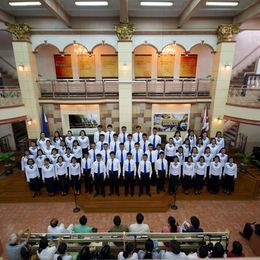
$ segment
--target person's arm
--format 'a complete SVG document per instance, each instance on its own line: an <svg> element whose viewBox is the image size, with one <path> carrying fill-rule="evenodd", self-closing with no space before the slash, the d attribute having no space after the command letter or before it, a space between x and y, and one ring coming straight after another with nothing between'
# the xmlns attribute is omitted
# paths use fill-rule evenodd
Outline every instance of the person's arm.
<svg viewBox="0 0 260 260"><path fill-rule="evenodd" d="M158 160L155 161L155 166L154 166L157 177L158 175Z"/></svg>
<svg viewBox="0 0 260 260"><path fill-rule="evenodd" d="M26 244L28 242L31 234L31 230L28 228L22 231L18 232L18 242L24 234L27 233L27 236L25 240Z"/></svg>
<svg viewBox="0 0 260 260"><path fill-rule="evenodd" d="M234 168L235 166L235 172L234 179L238 178L237 177L237 165L235 164Z"/></svg>
<svg viewBox="0 0 260 260"><path fill-rule="evenodd" d="M165 160L165 166L166 164L165 169L165 177L167 177L168 173L168 162L169 161Z"/></svg>
<svg viewBox="0 0 260 260"><path fill-rule="evenodd" d="M121 167L119 159L118 161L118 178L120 178L121 174Z"/></svg>
<svg viewBox="0 0 260 260"><path fill-rule="evenodd" d="M27 182L30 182L29 174L28 173L27 168L25 168L25 173Z"/></svg>

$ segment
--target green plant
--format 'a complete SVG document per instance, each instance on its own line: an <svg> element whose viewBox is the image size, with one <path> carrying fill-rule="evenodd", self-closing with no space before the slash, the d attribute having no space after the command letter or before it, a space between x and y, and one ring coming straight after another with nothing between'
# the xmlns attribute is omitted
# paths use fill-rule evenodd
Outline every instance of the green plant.
<svg viewBox="0 0 260 260"><path fill-rule="evenodd" d="M2 162L5 164L3 165L7 165L11 164L11 162L16 160L15 154L12 152L0 152L0 162Z"/></svg>
<svg viewBox="0 0 260 260"><path fill-rule="evenodd" d="M241 162L246 165L247 165L253 162L255 158L254 154L252 153L237 153L236 155L240 160L241 158Z"/></svg>

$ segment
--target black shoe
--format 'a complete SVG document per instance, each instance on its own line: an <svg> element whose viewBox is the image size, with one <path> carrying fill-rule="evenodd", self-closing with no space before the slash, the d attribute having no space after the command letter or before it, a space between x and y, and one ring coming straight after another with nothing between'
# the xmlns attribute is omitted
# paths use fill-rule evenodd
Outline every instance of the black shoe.
<svg viewBox="0 0 260 260"><path fill-rule="evenodd" d="M151 197L151 193L150 191L147 195L150 197Z"/></svg>
<svg viewBox="0 0 260 260"><path fill-rule="evenodd" d="M103 194L103 197L105 197L105 194Z"/></svg>
<svg viewBox="0 0 260 260"><path fill-rule="evenodd" d="M113 194L111 193L107 194L110 196Z"/></svg>
<svg viewBox="0 0 260 260"><path fill-rule="evenodd" d="M96 193L95 192L94 197L96 197L100 194Z"/></svg>

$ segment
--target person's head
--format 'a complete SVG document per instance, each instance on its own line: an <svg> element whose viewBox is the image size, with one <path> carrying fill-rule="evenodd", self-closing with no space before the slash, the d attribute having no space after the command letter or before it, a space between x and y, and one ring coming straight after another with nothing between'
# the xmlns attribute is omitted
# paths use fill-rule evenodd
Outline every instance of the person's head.
<svg viewBox="0 0 260 260"><path fill-rule="evenodd" d="M171 136L169 139L169 144L173 144L173 138Z"/></svg>
<svg viewBox="0 0 260 260"><path fill-rule="evenodd" d="M92 258L89 247L88 246L84 246L80 251L78 256L79 258L79 260L91 259Z"/></svg>
<svg viewBox="0 0 260 260"><path fill-rule="evenodd" d="M85 225L87 224L87 217L84 215L80 217L79 222L80 224L84 226Z"/></svg>
<svg viewBox="0 0 260 260"><path fill-rule="evenodd" d="M206 147L205 149L205 153L208 154L212 151L211 150L210 147Z"/></svg>
<svg viewBox="0 0 260 260"><path fill-rule="evenodd" d="M41 132L40 134L40 138L43 139L45 139L46 135L45 136L45 132Z"/></svg>
<svg viewBox="0 0 260 260"><path fill-rule="evenodd" d="M103 129L103 126L102 125L98 125L97 128L100 133Z"/></svg>
<svg viewBox="0 0 260 260"><path fill-rule="evenodd" d="M205 160L204 156L200 156L199 161L200 163L204 163L205 161Z"/></svg>
<svg viewBox="0 0 260 260"><path fill-rule="evenodd" d="M161 144L158 143L156 146L156 148L159 152L161 149Z"/></svg>
<svg viewBox="0 0 260 260"><path fill-rule="evenodd" d="M170 248L173 253L177 255L181 252L180 243L176 240L171 240L170 243Z"/></svg>
<svg viewBox="0 0 260 260"><path fill-rule="evenodd" d="M116 142L118 139L118 134L116 133L114 134L113 135L113 140Z"/></svg>
<svg viewBox="0 0 260 260"><path fill-rule="evenodd" d="M104 134L100 134L100 141L103 142L105 138L105 135Z"/></svg>
<svg viewBox="0 0 260 260"><path fill-rule="evenodd" d="M100 253L101 260L102 259L109 259L111 254L111 250L109 245L107 244L108 245L104 245L101 250Z"/></svg>
<svg viewBox="0 0 260 260"><path fill-rule="evenodd" d="M12 233L9 237L8 242L10 245L13 245L17 243L18 241L18 237L16 233Z"/></svg>
<svg viewBox="0 0 260 260"><path fill-rule="evenodd" d="M129 152L127 154L127 159L130 160L131 160L132 156L132 154L133 153Z"/></svg>
<svg viewBox="0 0 260 260"><path fill-rule="evenodd" d="M63 140L61 140L60 145L61 147L65 147L66 145L65 141Z"/></svg>
<svg viewBox="0 0 260 260"><path fill-rule="evenodd" d="M192 154L198 154L198 150L197 147L193 147L191 151Z"/></svg>
<svg viewBox="0 0 260 260"><path fill-rule="evenodd" d="M21 249L20 253L21 257L22 260L31 260L31 258L33 254L32 249L31 251L31 246L29 244L25 244L27 245L24 245Z"/></svg>
<svg viewBox="0 0 260 260"><path fill-rule="evenodd" d="M57 227L58 223L58 219L57 218L53 218L52 220L51 218L50 225L50 226L54 228L55 227Z"/></svg>
<svg viewBox="0 0 260 260"><path fill-rule="evenodd" d="M62 255L65 255L67 248L67 244L64 242L60 242L59 247L58 245L57 251L59 255L57 259L58 260L62 260Z"/></svg>
<svg viewBox="0 0 260 260"><path fill-rule="evenodd" d="M221 154L225 154L226 152L226 148L222 147L224 148L221 148Z"/></svg>
<svg viewBox="0 0 260 260"><path fill-rule="evenodd" d="M36 147L36 142L32 140L30 143L31 148L32 147Z"/></svg>
<svg viewBox="0 0 260 260"><path fill-rule="evenodd" d="M46 142L45 143L47 147L48 145L48 148L51 144L50 140L46 140Z"/></svg>
<svg viewBox="0 0 260 260"><path fill-rule="evenodd" d="M120 143L119 146L120 150L124 150L124 143Z"/></svg>
<svg viewBox="0 0 260 260"><path fill-rule="evenodd" d="M221 131L217 131L216 134L217 139L218 138L222 138L222 132Z"/></svg>
<svg viewBox="0 0 260 260"><path fill-rule="evenodd" d="M125 250L123 254L124 258L128 258L134 251L134 245L131 243L127 243L125 247Z"/></svg>
<svg viewBox="0 0 260 260"><path fill-rule="evenodd" d="M187 162L190 163L193 161L192 156L188 156L187 158Z"/></svg>
<svg viewBox="0 0 260 260"><path fill-rule="evenodd" d="M78 163L77 162L76 156L75 158L74 155L71 159L71 163L74 164Z"/></svg>
<svg viewBox="0 0 260 260"><path fill-rule="evenodd" d="M139 125L138 124L135 128L136 132L139 133L141 132L141 126Z"/></svg>
<svg viewBox="0 0 260 260"><path fill-rule="evenodd" d="M33 165L35 163L33 159L31 158L30 157L27 161L28 166L29 165Z"/></svg>
<svg viewBox="0 0 260 260"><path fill-rule="evenodd" d="M223 258L225 251L221 243L219 242L218 242L214 245L213 249L212 256L212 258Z"/></svg>
<svg viewBox="0 0 260 260"><path fill-rule="evenodd" d="M190 136L194 136L194 130L193 129L189 129L188 134Z"/></svg>
<svg viewBox="0 0 260 260"><path fill-rule="evenodd" d="M158 131L157 127L153 127L153 134L156 135Z"/></svg>
<svg viewBox="0 0 260 260"><path fill-rule="evenodd" d="M56 155L58 152L59 151L55 148L53 148L51 152L51 154Z"/></svg>
<svg viewBox="0 0 260 260"><path fill-rule="evenodd" d="M41 251L47 248L48 246L48 241L47 237L43 237L40 239L38 252L41 253Z"/></svg>
<svg viewBox="0 0 260 260"><path fill-rule="evenodd" d="M113 159L115 158L115 154L114 151L111 151L110 154L110 158Z"/></svg>
<svg viewBox="0 0 260 260"><path fill-rule="evenodd" d="M192 227L196 229L200 227L200 223L199 219L195 216L192 216L190 219Z"/></svg>
<svg viewBox="0 0 260 260"><path fill-rule="evenodd" d="M62 163L64 159L62 158L64 157L60 156L57 158L57 162L60 163Z"/></svg>
<svg viewBox="0 0 260 260"><path fill-rule="evenodd" d="M190 141L187 137L184 142L185 145L190 145Z"/></svg>
<svg viewBox="0 0 260 260"><path fill-rule="evenodd" d="M40 148L37 152L37 156L39 156L43 155L43 152Z"/></svg>
<svg viewBox="0 0 260 260"><path fill-rule="evenodd" d="M111 124L108 124L107 127L107 131L110 132L112 131L113 127Z"/></svg>
<svg viewBox="0 0 260 260"><path fill-rule="evenodd" d="M175 219L173 216L169 216L168 219L168 224L170 228L170 232L173 233L173 232L177 232L176 220Z"/></svg>
<svg viewBox="0 0 260 260"><path fill-rule="evenodd" d="M60 138L60 134L59 131L55 131L54 133L54 137Z"/></svg>
<svg viewBox="0 0 260 260"><path fill-rule="evenodd" d="M183 152L183 147L181 146L178 147L178 151L181 155Z"/></svg>
<svg viewBox="0 0 260 260"><path fill-rule="evenodd" d="M70 154L71 152L71 150L68 146L66 149L66 154Z"/></svg>
<svg viewBox="0 0 260 260"><path fill-rule="evenodd" d="M174 135L174 137L180 137L181 135L180 131L176 131Z"/></svg>
<svg viewBox="0 0 260 260"><path fill-rule="evenodd" d="M95 150L96 148L96 144L94 143L91 144L91 149Z"/></svg>
<svg viewBox="0 0 260 260"><path fill-rule="evenodd" d="M160 159L164 159L165 153L162 151L159 153Z"/></svg>
<svg viewBox="0 0 260 260"><path fill-rule="evenodd" d="M74 140L73 142L73 146L79 146L79 144L77 140Z"/></svg>
<svg viewBox="0 0 260 260"><path fill-rule="evenodd" d="M143 133L142 136L143 141L146 141L148 138L146 133Z"/></svg>
<svg viewBox="0 0 260 260"><path fill-rule="evenodd" d="M217 163L221 160L220 159L219 156L215 156L214 158L214 162Z"/></svg>
<svg viewBox="0 0 260 260"><path fill-rule="evenodd" d="M200 137L197 141L198 146L202 146L203 145L203 141Z"/></svg>
<svg viewBox="0 0 260 260"><path fill-rule="evenodd" d="M148 144L148 150L151 151L153 150L153 145L152 144Z"/></svg>
<svg viewBox="0 0 260 260"><path fill-rule="evenodd" d="M102 155L98 153L96 156L97 161L101 161Z"/></svg>
<svg viewBox="0 0 260 260"><path fill-rule="evenodd" d="M120 216L115 216L113 220L114 225L116 226L120 226L121 224L121 220Z"/></svg>
<svg viewBox="0 0 260 260"><path fill-rule="evenodd" d="M127 129L127 127L126 126L122 126L121 129L122 133L126 133Z"/></svg>
<svg viewBox="0 0 260 260"><path fill-rule="evenodd" d="M79 135L83 137L84 136L86 136L86 134L85 130L81 130L79 133Z"/></svg>
<svg viewBox="0 0 260 260"><path fill-rule="evenodd" d="M70 137L72 136L72 131L70 130L67 131L67 136Z"/></svg>
<svg viewBox="0 0 260 260"><path fill-rule="evenodd" d="M178 161L179 163L179 158L176 156L173 157L173 162L177 163Z"/></svg>
<svg viewBox="0 0 260 260"><path fill-rule="evenodd" d="M25 156L29 156L30 155L30 151L29 150L25 150L24 153Z"/></svg>
<svg viewBox="0 0 260 260"><path fill-rule="evenodd" d="M88 151L87 153L84 154L85 159L88 159L89 155Z"/></svg>
<svg viewBox="0 0 260 260"><path fill-rule="evenodd" d="M147 239L145 243L145 251L146 251L143 259L152 259L152 254L154 247L154 245L153 240L149 239Z"/></svg>
<svg viewBox="0 0 260 260"><path fill-rule="evenodd" d="M234 160L232 156L231 158L230 156L229 161L230 164L234 163Z"/></svg>
<svg viewBox="0 0 260 260"><path fill-rule="evenodd" d="M138 224L142 224L142 223L144 219L144 217L142 213L138 213L136 216L136 221Z"/></svg>
<svg viewBox="0 0 260 260"><path fill-rule="evenodd" d="M44 165L49 165L50 161L50 159L49 158L45 158L44 161Z"/></svg>
<svg viewBox="0 0 260 260"><path fill-rule="evenodd" d="M201 245L198 250L198 254L199 258L207 258L208 256L208 246L206 245Z"/></svg>
<svg viewBox="0 0 260 260"><path fill-rule="evenodd" d="M211 139L211 144L214 145L216 144L216 139L214 138Z"/></svg>
<svg viewBox="0 0 260 260"><path fill-rule="evenodd" d="M132 134L128 134L127 137L128 141L131 141L132 139Z"/></svg>
<svg viewBox="0 0 260 260"><path fill-rule="evenodd" d="M137 151L140 147L140 146L139 142L136 142L135 144L135 148Z"/></svg>
<svg viewBox="0 0 260 260"><path fill-rule="evenodd" d="M108 150L108 143L104 143L104 150Z"/></svg>
<svg viewBox="0 0 260 260"><path fill-rule="evenodd" d="M147 161L148 156L146 155L148 154L143 154L143 160L146 161Z"/></svg>
<svg viewBox="0 0 260 260"><path fill-rule="evenodd" d="M238 241L234 241L232 245L232 248L231 253L232 253L236 255L241 255L243 251L243 249L242 244Z"/></svg>

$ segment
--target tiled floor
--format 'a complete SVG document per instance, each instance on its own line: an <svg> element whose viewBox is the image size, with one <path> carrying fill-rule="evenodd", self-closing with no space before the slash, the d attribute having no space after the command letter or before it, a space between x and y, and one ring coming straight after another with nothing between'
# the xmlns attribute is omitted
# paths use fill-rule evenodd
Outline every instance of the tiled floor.
<svg viewBox="0 0 260 260"><path fill-rule="evenodd" d="M161 227L165 225L169 215L173 215L179 223L190 218L191 215L195 215L201 219L201 225L205 231L224 231L229 228L231 235L231 241L238 240L242 242L247 256L252 256L254 255L249 246L247 241L239 236L238 232L242 230L245 222L260 221L260 201L180 201L178 204L178 211L169 210L165 213L145 213L145 222L149 224L152 231L160 231ZM56 217L66 225L73 223L77 223L79 217L85 212L73 213L72 210L74 205L71 203L20 203L18 204L0 204L0 236L3 244L5 244L10 233L18 231L25 228L30 227L33 232L46 232L47 227L51 218ZM99 231L107 231L112 224L114 213L87 213L88 223L91 226L97 227ZM129 224L135 222L135 213L120 213L123 224Z"/></svg>

